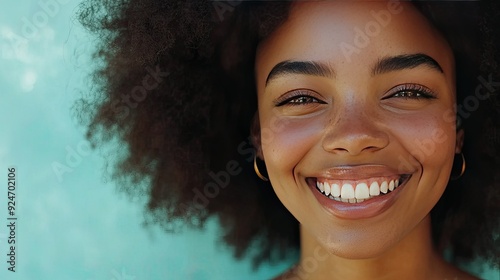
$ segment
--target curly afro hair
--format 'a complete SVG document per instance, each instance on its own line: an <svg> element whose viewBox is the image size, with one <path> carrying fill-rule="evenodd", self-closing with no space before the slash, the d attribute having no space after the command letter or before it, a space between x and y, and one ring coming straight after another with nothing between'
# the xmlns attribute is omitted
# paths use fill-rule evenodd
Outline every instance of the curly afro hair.
<svg viewBox="0 0 500 280"><path fill-rule="evenodd" d="M237 1L87 0L81 6L80 19L84 26L97 35L99 44L95 56L98 68L93 74L94 85L91 96L81 99L77 109L86 117L89 138L95 146L118 139L123 149L113 164L113 176L131 196L143 193L149 196L147 221L164 225L165 230L177 230L181 224L202 227L207 218L217 216L224 233L223 240L234 248L236 257L242 257L252 251L255 264L282 259L292 250L298 250L299 241L298 222L282 205L270 187L255 176L252 165L255 152L249 132L257 107L254 79L254 59L257 45L287 18L291 2L263 1ZM498 4L479 2L415 2L416 6L443 34L454 50L457 66L457 115L466 133L464 151L468 166L466 173L459 180L451 181L444 195L432 211L433 235L436 247L450 249L455 261L485 258L498 266L500 259L500 106L498 96L498 84L490 83L488 98L469 111L476 87L482 83L498 80L500 10Z"/></svg>

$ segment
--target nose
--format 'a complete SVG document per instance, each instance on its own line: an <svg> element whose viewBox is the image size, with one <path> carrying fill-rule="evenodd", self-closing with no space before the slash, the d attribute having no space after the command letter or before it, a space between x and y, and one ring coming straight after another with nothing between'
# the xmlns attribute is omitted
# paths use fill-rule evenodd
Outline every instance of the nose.
<svg viewBox="0 0 500 280"><path fill-rule="evenodd" d="M340 153L355 156L367 152L371 152L379 150L385 147L389 144L389 136L384 130L382 125L375 114L360 106L356 108L352 107L340 111L330 120L323 137L322 145L324 150L333 153Z"/></svg>

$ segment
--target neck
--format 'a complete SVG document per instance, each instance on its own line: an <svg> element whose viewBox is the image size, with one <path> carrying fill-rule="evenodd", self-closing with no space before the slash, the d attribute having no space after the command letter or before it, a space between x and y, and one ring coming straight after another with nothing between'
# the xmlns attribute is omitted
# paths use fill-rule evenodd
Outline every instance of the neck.
<svg viewBox="0 0 500 280"><path fill-rule="evenodd" d="M434 250L431 238L431 231L430 218L428 215L423 221L404 238L387 251L376 257L365 259L348 259L329 254L327 249L305 230L301 230L301 258L298 265L294 269L292 273L296 274L301 279L325 279L327 275L333 279L428 279L433 278L445 271L448 266Z"/></svg>

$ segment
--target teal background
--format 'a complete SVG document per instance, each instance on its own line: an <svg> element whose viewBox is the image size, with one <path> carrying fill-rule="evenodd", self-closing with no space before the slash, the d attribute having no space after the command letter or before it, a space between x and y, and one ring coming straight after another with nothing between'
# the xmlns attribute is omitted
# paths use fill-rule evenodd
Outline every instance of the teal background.
<svg viewBox="0 0 500 280"><path fill-rule="evenodd" d="M84 136L85 128L80 126L72 108L76 99L89 88L91 81L87 78L92 66L90 55L94 41L81 27L75 17L80 0L42 0L41 3L53 3L51 16L37 1L12 1L0 0L0 128L0 204L0 279L107 279L265 279L285 269L288 264L273 267L265 266L253 273L249 261L235 262L229 250L217 241L220 234L213 220L203 232L186 230L181 234L166 234L158 226L142 227L145 198L132 199L117 189L105 167L104 151L90 151ZM17 167L18 184L16 193L17 239L17 264L15 273L7 271L7 207L6 203L7 185L7 169L10 165ZM68 168L56 172L53 166ZM42 13L48 18L45 25ZM30 22L37 28L28 28Z"/></svg>
<svg viewBox="0 0 500 280"><path fill-rule="evenodd" d="M95 43L93 38L84 32L75 17L80 0L0 1L0 183L0 231L0 279L114 279L118 280L145 279L268 279L287 268L291 261L272 266L266 265L253 272L249 260L235 261L231 255L231 251L218 241L219 232L215 221L211 221L204 231L187 230L180 234L168 234L154 226L145 229L142 225L145 198L131 198L120 192L111 179L103 158L105 151L90 151L84 137L85 129L79 125L71 108L78 97L89 88L91 83L87 76L92 68L90 54ZM10 165L17 168L16 212L17 220L17 260L15 273L7 271L7 255L7 169ZM484 279L500 279L497 271L483 271ZM45 10L42 3L51 3L51 9ZM478 270L481 265L473 265L471 270Z"/></svg>

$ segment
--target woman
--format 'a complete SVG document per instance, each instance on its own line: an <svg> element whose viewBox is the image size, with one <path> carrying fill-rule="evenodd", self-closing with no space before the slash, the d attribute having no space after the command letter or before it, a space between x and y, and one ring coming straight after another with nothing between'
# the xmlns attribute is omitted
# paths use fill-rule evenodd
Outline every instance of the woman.
<svg viewBox="0 0 500 280"><path fill-rule="evenodd" d="M99 56L105 64L97 76L99 98L91 114L89 138L119 136L128 145L129 153L117 166L116 174L132 181L128 190L137 190L140 181L148 179L145 190L150 194L151 217L169 227L179 222L200 226L208 216L216 215L226 233L224 240L235 247L237 257L241 257L253 243L260 247L255 262L278 259L300 244L300 262L276 279L469 279L474 277L443 260L443 251L448 252L456 261L482 257L498 265L500 249L498 243L500 187L495 173L499 170L498 138L492 137L498 124L498 75L495 25L498 21L498 7L479 3L445 3L423 4L393 1L235 2L179 2L145 1L114 4L91 1L82 14L83 23L103 36Z"/></svg>

